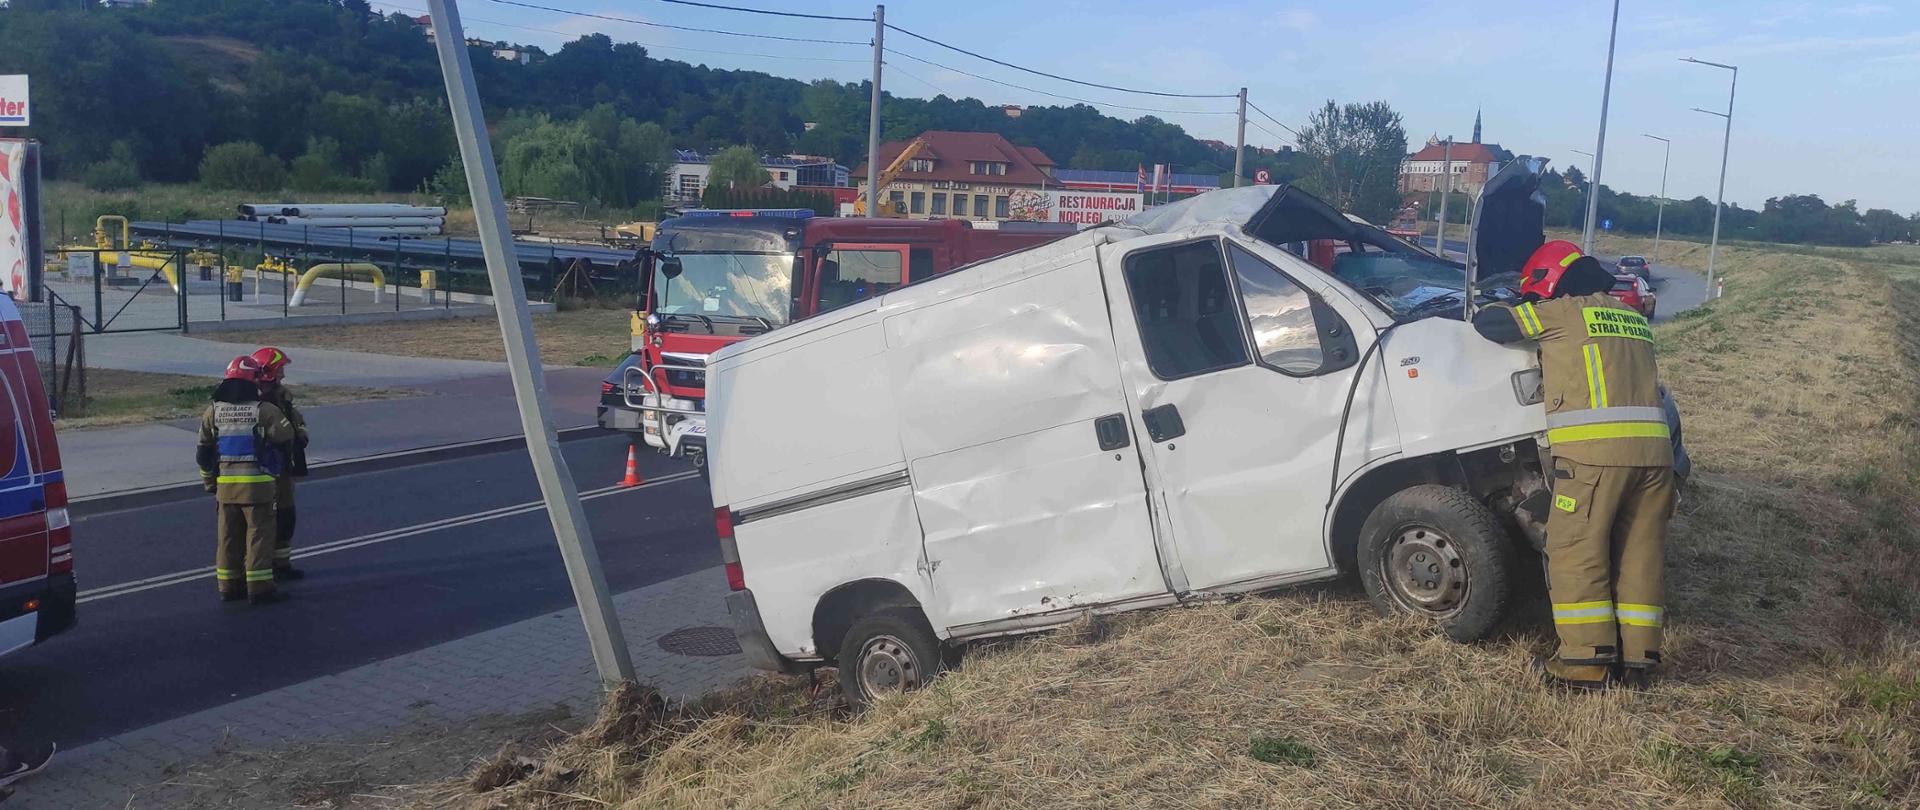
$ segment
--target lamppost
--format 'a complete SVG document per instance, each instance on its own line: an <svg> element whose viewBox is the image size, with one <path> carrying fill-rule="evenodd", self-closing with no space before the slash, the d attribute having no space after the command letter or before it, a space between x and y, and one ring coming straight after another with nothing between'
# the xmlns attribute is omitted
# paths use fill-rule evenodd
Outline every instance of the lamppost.
<svg viewBox="0 0 1920 810"><path fill-rule="evenodd" d="M1613 64L1619 12L1619 0L1614 0L1598 132L1591 176L1593 192L1589 197L1584 226L1582 252L1591 254L1598 207L1598 188L1601 181L1600 175L1603 168L1603 160Z"/></svg>
<svg viewBox="0 0 1920 810"><path fill-rule="evenodd" d="M1595 164L1595 157L1594 153L1572 148L1571 152L1589 157L1590 161L1587 177L1588 183L1588 188L1583 195L1583 210L1592 209L1591 201L1596 197L1597 185L1592 175ZM1591 235L1589 231L1583 230L1583 252L1591 252Z"/></svg>
<svg viewBox="0 0 1920 810"><path fill-rule="evenodd" d="M1664 206L1666 202L1668 167L1670 163L1671 140L1662 137L1643 133L1643 136L1661 142L1665 145L1665 156L1663 162L1662 182L1660 189L1660 196L1657 207L1656 234L1653 250L1653 255L1650 259L1651 264L1658 264L1659 248L1663 223Z"/></svg>
<svg viewBox="0 0 1920 810"><path fill-rule="evenodd" d="M1725 113L1693 107L1694 111L1722 117L1725 121L1722 161L1710 247L1707 287L1709 296L1714 295L1717 247L1724 201L1724 191L1730 143L1731 126L1737 82L1738 67L1691 58L1684 58L1680 61L1727 70L1731 72L1728 109Z"/></svg>

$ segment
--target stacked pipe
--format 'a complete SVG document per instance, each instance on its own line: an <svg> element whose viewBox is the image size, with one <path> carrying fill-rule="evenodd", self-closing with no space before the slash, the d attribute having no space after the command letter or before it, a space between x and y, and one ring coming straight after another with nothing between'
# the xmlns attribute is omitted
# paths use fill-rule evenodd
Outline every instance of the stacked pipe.
<svg viewBox="0 0 1920 810"><path fill-rule="evenodd" d="M363 234L371 238L436 235L442 233L445 223L446 208L392 203L328 203L322 204L273 203L269 204L243 204L238 207L240 220L321 228L351 229L355 235Z"/></svg>

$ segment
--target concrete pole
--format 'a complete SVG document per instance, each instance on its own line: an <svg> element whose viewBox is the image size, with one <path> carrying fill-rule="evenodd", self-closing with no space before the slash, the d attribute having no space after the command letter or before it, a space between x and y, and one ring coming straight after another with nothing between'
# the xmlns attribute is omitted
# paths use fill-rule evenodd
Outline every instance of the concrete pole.
<svg viewBox="0 0 1920 810"><path fill-rule="evenodd" d="M556 430L543 395L545 387L519 267L455 0L428 0L440 66L442 70L496 308L523 433L601 680L607 685L633 680L634 670L574 480L560 452Z"/></svg>
<svg viewBox="0 0 1920 810"><path fill-rule="evenodd" d="M1437 214L1436 254L1444 257L1446 252L1445 237L1447 222L1448 201L1453 187L1451 171L1451 148L1454 140L1450 137L1445 141L1441 179L1446 184L1442 187L1436 182L1436 187L1441 189L1440 201Z"/></svg>
<svg viewBox="0 0 1920 810"><path fill-rule="evenodd" d="M1583 236L1582 253L1592 254L1596 223L1607 125L1611 80L1619 11L1619 0L1614 0L1607 56L1600 121L1593 161L1593 173L1590 179L1592 191L1588 201Z"/></svg>
<svg viewBox="0 0 1920 810"><path fill-rule="evenodd" d="M1668 169L1670 164L1670 155L1671 141L1665 138L1643 133L1644 137L1660 141L1665 145L1665 152L1659 202L1657 206L1656 235L1653 250L1653 255L1649 260L1650 264L1657 264L1663 225L1664 206L1666 202Z"/></svg>
<svg viewBox="0 0 1920 810"><path fill-rule="evenodd" d="M875 28L873 42L873 62L868 143L868 187L866 212L868 216L879 216L881 202L879 198L878 178L880 173L882 78L884 43L884 5L876 5L874 14Z"/></svg>
<svg viewBox="0 0 1920 810"><path fill-rule="evenodd" d="M1234 188L1242 187L1244 181L1244 164L1245 132L1247 117L1247 88L1241 87L1238 93L1238 117L1236 133L1235 161L1234 172Z"/></svg>
<svg viewBox="0 0 1920 810"><path fill-rule="evenodd" d="M1720 233L1721 218L1724 207L1724 190L1730 147L1731 126L1737 82L1737 67L1731 67L1732 77L1730 84L1728 112L1725 117L1722 163L1716 199L1716 208L1710 246L1709 264L1707 276L1707 287L1710 292L1716 290L1715 283L1718 238Z"/></svg>

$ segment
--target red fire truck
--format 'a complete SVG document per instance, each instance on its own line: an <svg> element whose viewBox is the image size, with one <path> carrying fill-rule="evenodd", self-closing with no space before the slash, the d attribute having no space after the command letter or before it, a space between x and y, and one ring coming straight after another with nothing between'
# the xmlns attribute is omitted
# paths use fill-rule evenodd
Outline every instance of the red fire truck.
<svg viewBox="0 0 1920 810"><path fill-rule="evenodd" d="M968 264L1055 240L1074 231L1072 225L1003 222L992 228L967 221L816 217L806 209L695 211L661 223L642 261L643 288L633 318L633 353L601 384L600 425L640 435L648 447L704 465L705 446L704 391L706 357L723 346Z"/></svg>

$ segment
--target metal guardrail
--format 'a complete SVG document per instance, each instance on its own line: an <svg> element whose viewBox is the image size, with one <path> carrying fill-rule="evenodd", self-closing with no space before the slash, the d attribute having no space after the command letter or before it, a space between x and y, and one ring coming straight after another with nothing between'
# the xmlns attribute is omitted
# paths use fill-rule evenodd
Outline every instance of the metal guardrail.
<svg viewBox="0 0 1920 810"><path fill-rule="evenodd" d="M629 408L646 413L674 414L705 417L706 411L698 409L677 408L660 405L649 405L635 401L634 388L642 387L642 395L651 394L660 402L668 399L661 387L646 370L636 366L629 366L622 375L622 402ZM636 386L634 382L637 377L641 382L642 386ZM665 367L655 366L655 371L661 370ZM704 368L698 372L704 374Z"/></svg>

